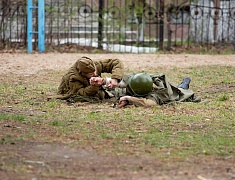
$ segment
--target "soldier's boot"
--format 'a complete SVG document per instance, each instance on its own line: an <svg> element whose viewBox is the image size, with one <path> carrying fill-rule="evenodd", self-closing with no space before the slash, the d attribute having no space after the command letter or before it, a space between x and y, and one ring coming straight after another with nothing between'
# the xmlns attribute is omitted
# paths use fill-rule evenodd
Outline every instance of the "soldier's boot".
<svg viewBox="0 0 235 180"><path fill-rule="evenodd" d="M186 78L184 78L182 82L181 81L181 85L180 83L177 87L180 88L187 90L189 89L189 85L191 81L192 80L188 77Z"/></svg>

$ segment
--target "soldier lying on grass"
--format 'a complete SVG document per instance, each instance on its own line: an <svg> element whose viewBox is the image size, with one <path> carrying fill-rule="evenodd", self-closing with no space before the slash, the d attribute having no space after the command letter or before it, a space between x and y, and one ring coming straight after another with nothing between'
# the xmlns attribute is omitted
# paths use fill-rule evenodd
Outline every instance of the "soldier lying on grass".
<svg viewBox="0 0 235 180"><path fill-rule="evenodd" d="M156 75L152 75L145 73L138 73L138 74L126 76L123 79L119 84L119 89L116 96L119 100L119 104L132 104L136 106L152 107L158 105L167 104L174 101L183 102L187 101L194 102L198 102L202 99L199 96L195 97L193 90L189 90L189 86L191 79L189 78L184 78L181 84L177 86L173 85L169 80L166 75L162 74Z"/></svg>
<svg viewBox="0 0 235 180"><path fill-rule="evenodd" d="M127 75L123 76L123 63L117 59L111 59L96 61L94 61L87 57L82 57L74 64L62 78L62 80L58 89L58 94L55 98L66 100L69 102L100 102L105 99L115 98L118 99L120 104L132 104L136 106L143 106L148 107L165 104L175 101L182 102L186 101L197 102L201 100L200 97L195 97L193 91L189 90L190 78L185 78L180 85L176 86L170 82L166 75L163 74L153 75L145 73L140 73L133 75ZM104 78L100 77L103 72L112 73L111 78Z"/></svg>
<svg viewBox="0 0 235 180"><path fill-rule="evenodd" d="M65 100L71 98L72 96L91 97L94 99L102 100L106 98L110 98L109 96L103 87L103 84L107 84L108 88L115 88L121 80L123 76L123 69L124 67L122 62L118 59L106 59L102 60L94 61L87 57L82 57L76 61L74 65L70 68L62 78L61 82L58 89L58 95L53 97L59 99L63 99ZM111 77L107 83L105 79L101 78L101 73L110 73ZM102 80L102 82L99 81Z"/></svg>

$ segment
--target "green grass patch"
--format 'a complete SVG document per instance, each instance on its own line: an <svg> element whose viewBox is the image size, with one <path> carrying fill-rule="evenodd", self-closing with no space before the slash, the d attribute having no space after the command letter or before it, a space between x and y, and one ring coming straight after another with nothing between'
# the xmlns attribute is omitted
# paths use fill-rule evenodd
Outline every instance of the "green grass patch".
<svg viewBox="0 0 235 180"><path fill-rule="evenodd" d="M21 115L8 114L4 114L0 113L0 120L10 120L23 121L27 118L26 117Z"/></svg>
<svg viewBox="0 0 235 180"><path fill-rule="evenodd" d="M60 80L57 75L62 73L55 71L46 72L30 77L21 77L19 81L15 83L16 77L5 77L3 82L0 83L0 94L2 98L0 102L1 111L0 116L0 121L15 120L24 123L24 138L68 143L73 146L78 145L91 145L103 151L111 152L117 154L146 154L162 158L166 157L171 158L186 158L192 156L227 156L235 158L234 151L235 143L234 139L235 129L234 116L235 92L235 68L227 66L206 66L202 67L179 68L175 67L151 69L151 73L165 72L176 84L181 82L186 75L192 79L190 87L196 94L202 97L202 103L173 103L168 105L158 106L152 108L132 107L121 109L112 108L110 103L88 104L68 104L64 101L58 100L47 100L47 95L51 93L55 93ZM4 144L6 141L6 137L0 140ZM56 78L58 83L54 83ZM43 77L49 77L44 80Z"/></svg>

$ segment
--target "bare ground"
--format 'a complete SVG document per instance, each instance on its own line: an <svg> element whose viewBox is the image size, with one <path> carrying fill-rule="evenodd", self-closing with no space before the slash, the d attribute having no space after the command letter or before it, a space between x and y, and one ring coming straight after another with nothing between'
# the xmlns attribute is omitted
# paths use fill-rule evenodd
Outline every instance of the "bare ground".
<svg viewBox="0 0 235 180"><path fill-rule="evenodd" d="M36 54L21 54L23 53L14 54L2 53L0 57L1 64L0 67L0 74L12 73L17 74L22 74L26 75L33 74L43 70L65 70L71 66L76 60L82 56L87 56L93 59L101 59L116 58L121 59L124 63L126 69L135 69L139 67L141 69L145 69L154 67L158 66L161 67L168 66L185 67L205 65L214 65L235 66L235 55L202 55L180 54L87 54L65 53L58 53Z"/></svg>
<svg viewBox="0 0 235 180"><path fill-rule="evenodd" d="M171 160L166 164L161 160L150 157L121 156L115 155L106 155L92 146L86 147L70 147L63 143L40 142L36 139L30 142L20 141L11 141L10 136L9 139L4 139L4 143L0 143L0 179L35 179L128 179L157 179L162 180L179 179L220 180L235 179L235 165L232 158L225 159L221 157L216 158L193 158L186 161ZM0 56L0 75L7 75L14 74L22 76L28 76L39 73L45 70L67 70L80 56L87 56L93 59L114 58L120 58L124 63L127 70L141 69L139 70L149 69L157 66L160 67L185 67L207 65L235 66L235 55L200 55L178 54L84 54L52 53L39 54L3 53ZM9 133L13 133L17 136L17 129L24 129L24 124L8 122L9 123L0 123L0 137ZM0 112L19 113L15 108L4 107L0 107ZM17 172L13 170L20 165L24 172ZM62 169L67 173L61 174L57 173ZM5 163L11 161L11 166ZM45 133L52 133L45 130ZM5 170L6 165L8 170Z"/></svg>

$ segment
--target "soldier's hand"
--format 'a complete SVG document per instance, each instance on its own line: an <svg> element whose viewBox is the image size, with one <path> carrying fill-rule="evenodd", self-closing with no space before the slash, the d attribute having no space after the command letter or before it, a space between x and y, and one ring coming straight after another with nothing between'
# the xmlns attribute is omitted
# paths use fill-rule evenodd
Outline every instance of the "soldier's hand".
<svg viewBox="0 0 235 180"><path fill-rule="evenodd" d="M91 77L90 80L90 84L95 86L99 86L103 85L104 81L104 79L100 77Z"/></svg>
<svg viewBox="0 0 235 180"><path fill-rule="evenodd" d="M119 101L120 102L125 101L129 101L129 100L131 96L124 96L120 98Z"/></svg>
<svg viewBox="0 0 235 180"><path fill-rule="evenodd" d="M129 104L129 100L131 96L124 96L120 98L119 101L118 108L122 108Z"/></svg>

